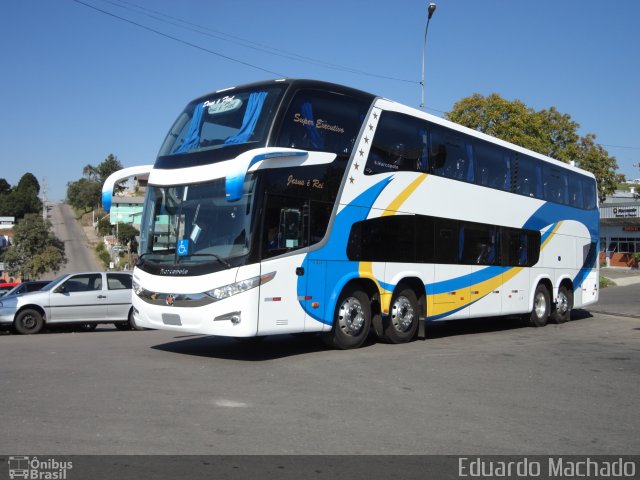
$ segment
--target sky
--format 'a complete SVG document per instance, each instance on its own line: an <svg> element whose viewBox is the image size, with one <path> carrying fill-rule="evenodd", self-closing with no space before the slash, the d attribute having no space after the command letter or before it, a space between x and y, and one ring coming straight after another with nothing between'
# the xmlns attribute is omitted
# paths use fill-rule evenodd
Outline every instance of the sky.
<svg viewBox="0 0 640 480"><path fill-rule="evenodd" d="M309 78L340 83L416 107L420 106L420 76L428 1L416 0L270 0L0 0L0 146L0 176L15 186L23 174L32 172L45 187L48 201L64 200L68 182L81 178L84 165L100 163L112 152L125 167L153 163L162 141L173 121L192 98L227 87L274 78ZM593 0L439 0L428 30L425 64L425 105L428 112L442 117L456 102L476 92L486 96L494 92L538 110L554 106L580 124L579 134L594 133L629 179L640 178L640 115L640 2L634 0L597 1Z"/></svg>

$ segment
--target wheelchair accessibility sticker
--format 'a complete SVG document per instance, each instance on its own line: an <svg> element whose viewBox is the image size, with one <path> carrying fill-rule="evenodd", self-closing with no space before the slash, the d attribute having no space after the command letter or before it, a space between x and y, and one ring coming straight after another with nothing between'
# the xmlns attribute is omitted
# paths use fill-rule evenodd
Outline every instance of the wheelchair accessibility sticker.
<svg viewBox="0 0 640 480"><path fill-rule="evenodd" d="M189 255L189 240L187 239L181 239L183 240L178 240L177 247L177 255L180 256L185 256Z"/></svg>

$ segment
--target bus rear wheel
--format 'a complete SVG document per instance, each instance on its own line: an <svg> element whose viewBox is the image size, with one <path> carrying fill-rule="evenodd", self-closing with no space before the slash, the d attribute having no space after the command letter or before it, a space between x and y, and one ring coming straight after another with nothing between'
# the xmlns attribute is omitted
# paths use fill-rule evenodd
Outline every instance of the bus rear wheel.
<svg viewBox="0 0 640 480"><path fill-rule="evenodd" d="M571 310L573 307L573 291L569 289L563 284L559 289L555 307L551 317L554 322L559 324L567 322L570 318Z"/></svg>
<svg viewBox="0 0 640 480"><path fill-rule="evenodd" d="M417 298L414 292L410 288L400 287L398 292L394 294L391 301L389 313L383 321L383 340L393 344L405 343L413 339L417 331L419 319Z"/></svg>
<svg viewBox="0 0 640 480"><path fill-rule="evenodd" d="M323 340L330 346L340 349L351 349L360 347L366 339L369 333L371 326L371 307L370 300L367 294L360 290L354 287L349 287L342 292L337 303L334 317L333 326L331 331L323 334Z"/></svg>
<svg viewBox="0 0 640 480"><path fill-rule="evenodd" d="M549 292L545 285L541 284L538 284L534 296L533 308L529 316L528 321L529 326L536 327L544 327L547 323L549 318L551 301Z"/></svg>

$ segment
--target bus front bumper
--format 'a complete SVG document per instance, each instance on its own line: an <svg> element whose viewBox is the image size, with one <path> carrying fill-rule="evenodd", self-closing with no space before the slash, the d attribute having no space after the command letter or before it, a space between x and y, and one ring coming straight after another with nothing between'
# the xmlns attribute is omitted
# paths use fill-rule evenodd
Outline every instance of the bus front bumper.
<svg viewBox="0 0 640 480"><path fill-rule="evenodd" d="M195 333L199 334L238 337L250 337L256 335L258 326L259 287L213 303L189 307L150 304L133 293L134 320L137 326L147 328Z"/></svg>

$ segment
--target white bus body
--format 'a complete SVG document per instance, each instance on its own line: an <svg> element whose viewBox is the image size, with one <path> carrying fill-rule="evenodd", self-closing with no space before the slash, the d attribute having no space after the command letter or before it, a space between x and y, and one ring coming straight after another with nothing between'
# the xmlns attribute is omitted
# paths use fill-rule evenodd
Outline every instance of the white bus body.
<svg viewBox="0 0 640 480"><path fill-rule="evenodd" d="M501 315L527 315L532 325L543 326L549 319L566 322L573 307L584 307L598 300L598 216L595 180L590 173L408 107L336 85L310 81L280 81L255 84L204 97L190 104L169 134L154 168L149 169L148 191L143 214L140 257L134 273L133 311L138 326L222 336L244 337L303 332L324 332L328 341L340 349L360 346L371 329L383 340L398 343L413 339L424 322ZM245 113L235 122L228 146L220 146L220 140L203 141L206 119L227 116L246 107ZM265 111L266 86L281 87L264 120L251 110ZM262 140L249 145L246 125L252 122L263 132ZM107 199L114 181L122 177L117 172L105 186Z"/></svg>

